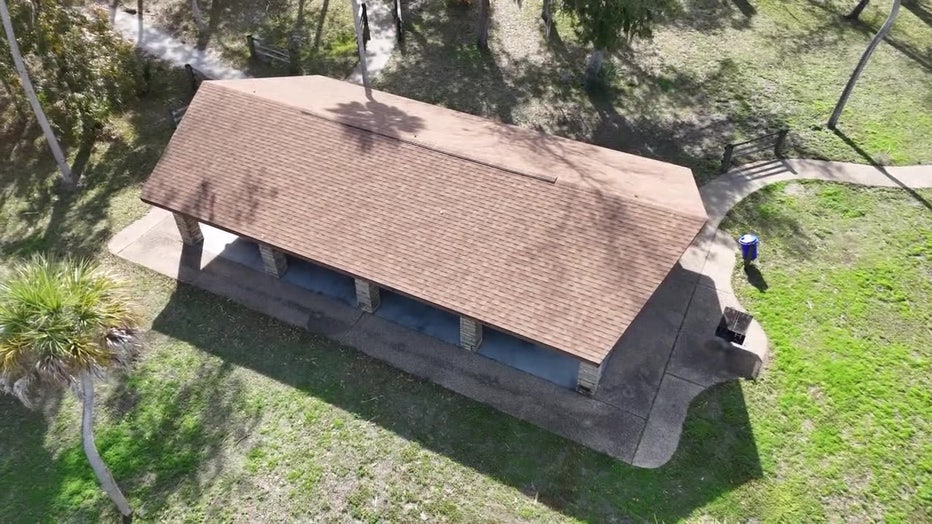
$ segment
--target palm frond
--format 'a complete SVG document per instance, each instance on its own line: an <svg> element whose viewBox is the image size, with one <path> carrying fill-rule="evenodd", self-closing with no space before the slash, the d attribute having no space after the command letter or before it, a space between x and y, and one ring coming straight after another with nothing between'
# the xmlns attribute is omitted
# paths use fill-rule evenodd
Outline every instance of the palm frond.
<svg viewBox="0 0 932 524"><path fill-rule="evenodd" d="M138 317L122 283L89 261L53 260L42 257L34 257L15 266L0 283L0 376L4 381L0 389L18 395L16 389L42 386L59 387L73 384L81 372L89 372L98 376L110 371L130 367L142 344Z"/></svg>

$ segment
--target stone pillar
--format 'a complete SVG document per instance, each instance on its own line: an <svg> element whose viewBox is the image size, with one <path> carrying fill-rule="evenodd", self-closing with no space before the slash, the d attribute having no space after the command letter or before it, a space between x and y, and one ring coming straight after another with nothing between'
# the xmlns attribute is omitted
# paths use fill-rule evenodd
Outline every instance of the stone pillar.
<svg viewBox="0 0 932 524"><path fill-rule="evenodd" d="M362 279L356 278L355 281L357 304L362 310L368 313L374 313L378 308L380 304L380 290L377 285Z"/></svg>
<svg viewBox="0 0 932 524"><path fill-rule="evenodd" d="M260 243L259 248L264 267L265 273L280 279L287 270L287 260L285 254L274 248L265 244Z"/></svg>
<svg viewBox="0 0 932 524"><path fill-rule="evenodd" d="M460 316L460 346L470 351L477 351L481 344L483 336L483 325L478 321L468 317Z"/></svg>
<svg viewBox="0 0 932 524"><path fill-rule="evenodd" d="M601 367L585 361L581 361L579 365L577 380L577 391L589 395L593 395L597 388L600 379L601 371Z"/></svg>
<svg viewBox="0 0 932 524"><path fill-rule="evenodd" d="M199 222L195 219L189 216L177 213L173 213L173 216L182 239L183 243L190 245L196 245L202 243L203 237L200 227Z"/></svg>

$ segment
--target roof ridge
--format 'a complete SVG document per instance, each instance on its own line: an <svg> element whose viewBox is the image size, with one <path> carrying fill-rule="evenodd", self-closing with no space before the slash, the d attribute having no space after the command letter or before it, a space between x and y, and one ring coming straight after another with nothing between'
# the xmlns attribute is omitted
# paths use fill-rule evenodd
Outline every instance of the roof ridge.
<svg viewBox="0 0 932 524"><path fill-rule="evenodd" d="M214 84L215 87L265 101L272 104L297 110L301 114L367 132L448 156L527 178L533 179L555 185L559 177L547 177L532 173L523 172L499 165L475 159L421 142L393 135L374 129L351 123L336 117L331 117L296 105L259 96L228 87L222 84Z"/></svg>
<svg viewBox="0 0 932 524"><path fill-rule="evenodd" d="M556 176L547 177L539 174L524 172L497 164L476 159L443 149L420 141L408 139L365 126L351 123L337 117L317 111L313 111L301 106L247 92L228 86L221 82L213 81L207 81L214 88L219 88L263 101L278 106L296 110L301 114L347 127L374 134L423 149L468 162L481 165L515 175L555 185L559 185L560 177ZM679 216L695 218L708 221L707 215L699 215L678 210L672 207L663 205L633 196L601 191L597 189L577 184L567 183L559 186L583 193L599 195L603 197L633 203ZM531 132L532 130L514 125L509 125L517 130ZM457 112L475 119L484 120L480 117L467 113ZM508 125L501 122L495 122L502 125Z"/></svg>

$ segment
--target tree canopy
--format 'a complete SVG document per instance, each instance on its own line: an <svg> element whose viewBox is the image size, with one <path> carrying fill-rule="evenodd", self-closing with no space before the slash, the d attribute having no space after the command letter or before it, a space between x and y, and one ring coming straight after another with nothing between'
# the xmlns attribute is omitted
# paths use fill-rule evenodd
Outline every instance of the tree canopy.
<svg viewBox="0 0 932 524"><path fill-rule="evenodd" d="M37 257L19 264L0 281L0 390L14 394L27 405L44 395L45 390L74 385L81 373L101 375L113 369L127 368L137 350L137 321L129 300L117 282L90 263L84 262L57 261Z"/></svg>
<svg viewBox="0 0 932 524"><path fill-rule="evenodd" d="M676 0L563 0L562 9L570 13L573 17L577 34L584 41L591 43L595 49L613 50L632 38L650 36L653 24L662 16L673 11L678 5Z"/></svg>
<svg viewBox="0 0 932 524"><path fill-rule="evenodd" d="M84 10L77 2L66 0L55 2L30 2L23 0L12 0L9 6L20 49L39 97L57 133L66 141L72 141L123 105L128 98L136 94L141 73L141 67L133 48L112 31L106 13L101 9ZM9 97L22 116L30 113L28 103L23 94L6 39L0 36L0 83L9 93L2 93Z"/></svg>

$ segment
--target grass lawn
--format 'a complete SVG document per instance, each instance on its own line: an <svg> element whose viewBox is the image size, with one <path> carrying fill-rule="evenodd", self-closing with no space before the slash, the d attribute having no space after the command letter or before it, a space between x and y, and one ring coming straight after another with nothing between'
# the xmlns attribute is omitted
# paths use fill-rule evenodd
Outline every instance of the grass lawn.
<svg viewBox="0 0 932 524"><path fill-rule="evenodd" d="M704 394L693 403L678 452L670 463L655 471L630 467L313 335L286 326L221 299L101 254L99 259L133 284L150 328L150 345L133 375L101 387L98 432L100 449L144 521L319 519L323 521L537 522L657 520L717 520L805 521L843 517L914 522L932 519L930 485L930 342L932 218L907 192L857 189L834 185L800 184L762 191L737 208L725 226L734 232L756 229L765 240L761 270L769 288L763 293L738 281L738 292L771 335L775 357L760 381L724 384ZM94 255L112 232L145 211L138 203L138 181L147 173L170 132L161 104L176 96L169 81L112 123L109 138L98 143L89 157L85 189L75 197L61 197L39 178L52 176L39 142L12 140L17 166L2 173L2 260L41 249ZM68 394L44 412L27 412L10 397L0 397L0 521L113 521L116 513L100 491L79 447L78 405Z"/></svg>
<svg viewBox="0 0 932 524"><path fill-rule="evenodd" d="M883 22L888 4L872 2L858 23L841 18L853 2L838 0L760 0L755 2L688 0L684 16L657 28L653 40L641 40L608 62L605 88L586 90L580 76L588 49L578 44L566 18L559 18L549 43L544 40L539 22L540 2L495 2L489 54L475 50L475 8L450 7L444 2L407 2L410 29L404 53L396 55L376 82L384 89L449 107L686 165L703 181L716 174L725 143L753 137L787 126L792 130L788 154L795 156L897 164L932 162L932 5L929 0L907 2L887 42L878 48L857 87L839 125L846 138L822 129L850 73L877 27Z"/></svg>
<svg viewBox="0 0 932 524"><path fill-rule="evenodd" d="M761 453L762 464L773 505L781 505L785 516L803 515L850 516L858 520L928 522L932 517L932 215L927 207L932 198L932 190L919 191L915 198L902 190L870 189L836 184L794 183L770 186L734 208L723 227L735 235L752 230L761 234L763 253L756 273L739 272L733 280L742 304L761 321L772 343L773 361L761 380L748 389L755 438Z"/></svg>
<svg viewBox="0 0 932 524"><path fill-rule="evenodd" d="M655 471L630 467L316 336L291 328L237 305L104 255L106 239L147 210L138 200L140 181L147 176L172 132L166 109L190 96L177 69L162 69L150 95L110 122L96 144L82 149L78 144L66 145L74 162L84 164L85 189L66 196L53 189L54 166L34 126L17 126L0 97L0 268L12 258L43 250L94 257L132 283L149 328L149 347L132 375L101 387L97 443L120 484L141 513L141 521L626 522L630 520L808 522L834 520L932 521L932 214L908 192L811 183L780 185L755 194L735 209L723 226L734 234L749 230L762 234L763 251L755 288L742 272L734 276L741 302L764 324L772 342L774 359L756 382L727 383L705 393L691 407L679 450L670 463ZM42 412L28 412L8 396L0 397L0 522L116 521L116 512L100 491L80 448L76 401L67 394ZM512 68L547 75L538 83L520 84L527 92L499 88L517 84L499 61L460 45L468 35L450 33L436 57L456 55L457 64L438 71L462 75L431 90L426 69L420 78L413 57L426 57L427 43L466 23L451 14L443 23L427 22L441 15L434 4L420 4L407 55L382 81L409 94L530 125L568 130L587 119L599 102L561 75L564 70L514 58ZM696 31L754 31L776 8L761 0L747 30L729 26ZM497 17L530 15L510 3L497 4ZM568 112L564 124L550 117L588 103L578 117ZM787 3L787 11L808 12L802 2ZM916 193L932 202L932 190Z"/></svg>
<svg viewBox="0 0 932 524"><path fill-rule="evenodd" d="M299 53L299 64L305 74L320 74L342 79L350 73L358 59L350 4L346 1L314 0L273 0L258 2L250 0L198 0L207 30L199 33L192 11L191 0L145 0L145 21L199 48L207 48L218 53L235 67L255 76L279 76L288 74L287 66L266 64L250 60L245 36L252 33L266 44L284 48L293 40ZM135 8L136 2L127 0L123 7Z"/></svg>

